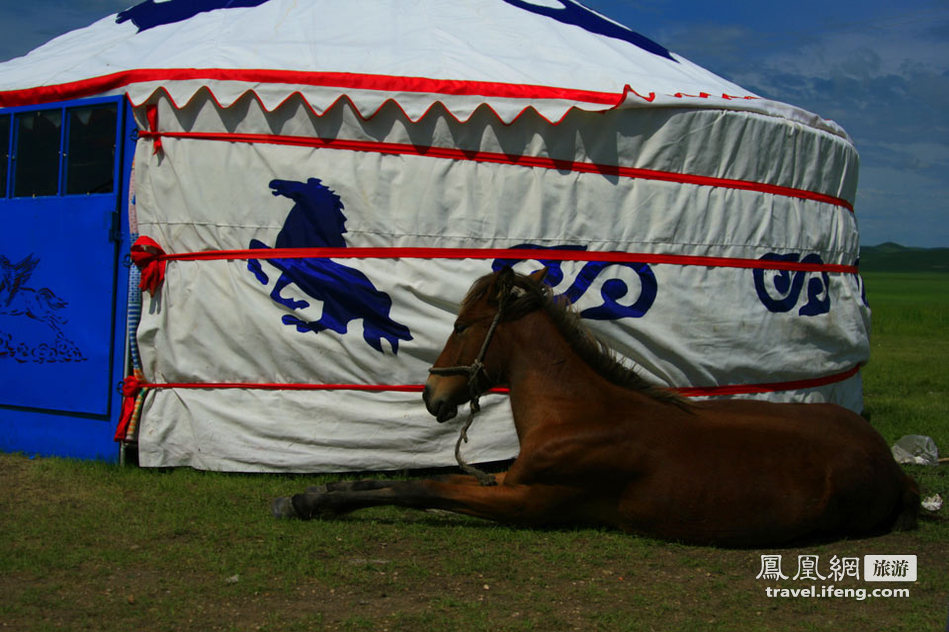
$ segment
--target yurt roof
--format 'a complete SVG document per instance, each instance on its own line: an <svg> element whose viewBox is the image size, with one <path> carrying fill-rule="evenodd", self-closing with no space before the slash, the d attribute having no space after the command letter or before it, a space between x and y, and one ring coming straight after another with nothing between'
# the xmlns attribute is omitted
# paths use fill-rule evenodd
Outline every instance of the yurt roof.
<svg viewBox="0 0 949 632"><path fill-rule="evenodd" d="M594 112L616 108L685 106L746 110L778 116L843 135L839 126L799 109L762 98L706 70L621 25L571 0L307 0L147 0L125 11L56 38L24 56L0 64L0 106L14 106L124 93L137 106L164 90L177 106L185 105L199 90L208 89L224 108L251 91L270 111L297 93L319 114L346 99L366 118L391 100L415 121L439 103L461 121L482 105L490 107L506 124L530 108L555 124L573 107Z"/></svg>

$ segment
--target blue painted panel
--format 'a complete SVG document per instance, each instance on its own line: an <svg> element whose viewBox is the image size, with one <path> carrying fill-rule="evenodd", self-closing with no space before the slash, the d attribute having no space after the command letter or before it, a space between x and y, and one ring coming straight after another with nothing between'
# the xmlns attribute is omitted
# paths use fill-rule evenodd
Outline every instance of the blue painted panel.
<svg viewBox="0 0 949 632"><path fill-rule="evenodd" d="M5 375L0 387L0 404L102 415L107 414L115 272L115 244L110 239L113 214L116 208L115 195L79 196L11 199L3 203L4 229L0 235L0 273L7 280L0 294L0 370Z"/></svg>
<svg viewBox="0 0 949 632"><path fill-rule="evenodd" d="M23 410L0 408L0 452L88 459L100 459L113 462L118 460L119 446L113 441L114 425L110 420L76 417L54 412L48 413L35 410Z"/></svg>
<svg viewBox="0 0 949 632"><path fill-rule="evenodd" d="M124 373L126 292L128 272L122 253L128 253L127 188L134 149L134 124L129 105L122 99L95 99L44 107L70 107L112 103L118 107L113 192L82 195L61 195L71 185L65 181L66 165L61 170L60 195L32 198L12 197L13 187L0 192L0 217L5 227L0 233L0 268L6 268L7 281L0 291L0 451L83 458L117 459L119 451L112 438L122 405L117 386ZM76 168L98 176L101 170L84 155ZM29 108L7 110L15 115Z"/></svg>

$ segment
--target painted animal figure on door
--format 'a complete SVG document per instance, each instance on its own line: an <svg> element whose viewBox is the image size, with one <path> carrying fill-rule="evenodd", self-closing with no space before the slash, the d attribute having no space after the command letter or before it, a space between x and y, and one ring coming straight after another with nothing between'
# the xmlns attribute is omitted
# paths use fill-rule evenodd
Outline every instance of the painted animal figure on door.
<svg viewBox="0 0 949 632"><path fill-rule="evenodd" d="M14 265L5 255L0 255L0 314L15 316L25 316L44 323L58 334L62 335L62 327L67 321L59 313L68 304L47 288L32 288L25 285L40 262L32 253Z"/></svg>
<svg viewBox="0 0 949 632"><path fill-rule="evenodd" d="M871 535L915 526L920 497L915 483L897 466L884 440L862 417L832 404L786 404L733 399L690 403L669 391L652 386L620 363L583 328L572 309L553 298L540 273L525 277L507 269L477 279L465 298L451 334L425 386L424 402L440 423L456 417L458 407L495 385L507 385L521 452L508 471L497 476L495 485L483 485L475 476L453 475L426 480L334 482L273 503L275 516L324 519L376 505L441 509L526 527L600 525L673 541L730 546L774 546L791 542Z"/></svg>

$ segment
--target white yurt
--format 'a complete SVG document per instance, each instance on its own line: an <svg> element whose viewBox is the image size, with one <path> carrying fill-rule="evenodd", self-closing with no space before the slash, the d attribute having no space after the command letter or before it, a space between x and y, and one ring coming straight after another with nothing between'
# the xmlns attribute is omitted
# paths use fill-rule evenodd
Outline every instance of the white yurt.
<svg viewBox="0 0 949 632"><path fill-rule="evenodd" d="M420 400L421 387L450 330L460 302L474 278L509 264L525 272L547 265L554 291L572 300L590 327L645 377L691 397L756 397L778 401L833 402L861 411L860 367L868 358L869 313L857 272L858 236L854 207L859 158L851 140L838 125L795 107L761 98L572 0L312 0L149 0L0 65L0 114L67 101L121 97L129 102L138 130L133 159L122 177L129 190L122 222L145 290L117 288L122 304L131 301L120 440L137 444L140 464L234 471L330 471L385 470L453 465L458 423L436 424ZM518 452L505 392L488 393L462 452L471 463L508 459Z"/></svg>

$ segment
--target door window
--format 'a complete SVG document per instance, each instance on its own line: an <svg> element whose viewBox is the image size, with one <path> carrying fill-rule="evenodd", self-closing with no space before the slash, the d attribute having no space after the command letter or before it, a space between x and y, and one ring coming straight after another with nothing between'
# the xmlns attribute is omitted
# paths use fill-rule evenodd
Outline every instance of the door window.
<svg viewBox="0 0 949 632"><path fill-rule="evenodd" d="M15 115L16 145L14 172L14 197L31 197L57 195L59 181L62 114L61 109L26 112Z"/></svg>
<svg viewBox="0 0 949 632"><path fill-rule="evenodd" d="M112 192L114 184L117 109L115 104L100 105L67 109L68 117L68 137L66 155L66 195Z"/></svg>
<svg viewBox="0 0 949 632"><path fill-rule="evenodd" d="M0 115L0 199L8 195L7 176L12 179L12 196L17 198L112 193L115 189L117 126L118 108L115 102L70 107L62 107L15 112L12 117ZM11 144L14 149L12 157L8 155Z"/></svg>

